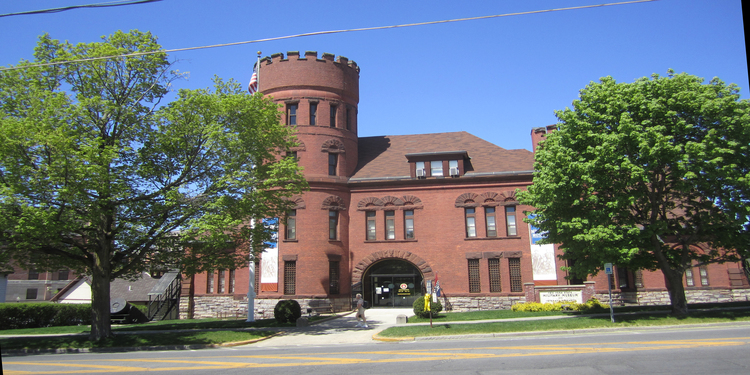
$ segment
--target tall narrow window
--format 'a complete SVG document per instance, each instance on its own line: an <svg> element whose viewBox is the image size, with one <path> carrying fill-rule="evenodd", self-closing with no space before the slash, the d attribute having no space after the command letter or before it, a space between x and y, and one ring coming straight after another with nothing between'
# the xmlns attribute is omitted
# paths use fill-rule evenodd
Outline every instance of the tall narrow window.
<svg viewBox="0 0 750 375"><path fill-rule="evenodd" d="M395 211L385 211L385 230L386 234L385 239L388 240L395 240Z"/></svg>
<svg viewBox="0 0 750 375"><path fill-rule="evenodd" d="M287 215L286 220L286 224L285 239L290 240L296 240L296 210L290 210Z"/></svg>
<svg viewBox="0 0 750 375"><path fill-rule="evenodd" d="M695 286L693 274L692 269L689 268L685 270L685 274L686 284L688 287L692 287Z"/></svg>
<svg viewBox="0 0 750 375"><path fill-rule="evenodd" d="M338 215L338 211L333 210L329 210L329 239L331 240L335 240L339 237L337 237Z"/></svg>
<svg viewBox="0 0 750 375"><path fill-rule="evenodd" d="M637 288L642 288L644 287L643 280L643 275L641 270L638 270L634 272L635 286Z"/></svg>
<svg viewBox="0 0 750 375"><path fill-rule="evenodd" d="M338 155L334 153L329 153L329 158L328 156L329 161L328 166L329 166L328 173L331 176L336 176L337 174L337 167Z"/></svg>
<svg viewBox="0 0 750 375"><path fill-rule="evenodd" d="M340 275L339 265L339 261L329 261L329 294L336 295L340 293L339 283Z"/></svg>
<svg viewBox="0 0 750 375"><path fill-rule="evenodd" d="M475 208L465 208L466 233L466 237L476 237Z"/></svg>
<svg viewBox="0 0 750 375"><path fill-rule="evenodd" d="M297 123L297 112L298 104L294 103L287 105L287 125L296 125Z"/></svg>
<svg viewBox="0 0 750 375"><path fill-rule="evenodd" d="M707 286L709 285L709 281L707 273L707 266L704 265L699 267L699 273L702 287L703 286Z"/></svg>
<svg viewBox="0 0 750 375"><path fill-rule="evenodd" d="M335 128L336 126L336 122L337 108L335 105L331 105L330 108L330 126L331 128Z"/></svg>
<svg viewBox="0 0 750 375"><path fill-rule="evenodd" d="M414 228L414 210L404 210L404 239L415 239Z"/></svg>
<svg viewBox="0 0 750 375"><path fill-rule="evenodd" d="M506 206L505 209L506 216L507 234L509 236L517 236L516 217L516 210L515 206Z"/></svg>
<svg viewBox="0 0 750 375"><path fill-rule="evenodd" d="M296 294L296 261L284 261L284 295L292 295Z"/></svg>
<svg viewBox="0 0 750 375"><path fill-rule="evenodd" d="M317 103L310 103L309 112L310 110L309 117L309 124L312 125L316 125L317 109Z"/></svg>
<svg viewBox="0 0 750 375"><path fill-rule="evenodd" d="M348 105L346 108L346 129L349 130L351 129L351 116L352 112L350 107Z"/></svg>
<svg viewBox="0 0 750 375"><path fill-rule="evenodd" d="M625 289L630 287L629 276L628 278L629 273L628 269L624 267L617 267L618 285L619 289Z"/></svg>
<svg viewBox="0 0 750 375"><path fill-rule="evenodd" d="M430 162L431 168L431 176L435 177L436 176L443 176L443 165L442 161L432 161Z"/></svg>
<svg viewBox="0 0 750 375"><path fill-rule="evenodd" d="M366 211L366 240L376 240L376 211Z"/></svg>
<svg viewBox="0 0 750 375"><path fill-rule="evenodd" d="M496 223L495 208L493 207L485 207L485 217L487 237L496 237L497 235Z"/></svg>
<svg viewBox="0 0 750 375"><path fill-rule="evenodd" d="M490 286L490 292L501 292L501 281L500 262L500 258L489 258L488 261L489 276Z"/></svg>
<svg viewBox="0 0 750 375"><path fill-rule="evenodd" d="M520 258L508 258L509 267L510 285L511 292L522 292L523 290L521 272L520 262Z"/></svg>
<svg viewBox="0 0 750 375"><path fill-rule="evenodd" d="M211 294L214 293L214 274L213 272L209 272L208 274L207 272L207 279L206 292L207 294Z"/></svg>
<svg viewBox="0 0 750 375"><path fill-rule="evenodd" d="M225 271L223 270L218 270L218 274L219 294L225 294L226 292L226 288Z"/></svg>
<svg viewBox="0 0 750 375"><path fill-rule="evenodd" d="M237 270L233 269L229 271L229 281L228 286L229 284L229 288L228 292L231 294L233 294L235 290L236 271Z"/></svg>
<svg viewBox="0 0 750 375"><path fill-rule="evenodd" d="M469 286L469 293L477 293L481 292L480 276L479 263L479 259L468 259L468 264Z"/></svg>

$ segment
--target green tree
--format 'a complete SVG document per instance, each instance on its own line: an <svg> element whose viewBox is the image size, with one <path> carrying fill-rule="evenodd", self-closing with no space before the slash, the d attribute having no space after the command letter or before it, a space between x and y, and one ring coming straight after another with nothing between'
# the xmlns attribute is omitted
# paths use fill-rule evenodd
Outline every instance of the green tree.
<svg viewBox="0 0 750 375"><path fill-rule="evenodd" d="M214 269L230 269L247 264L250 251L269 238L268 228L261 225L251 226L251 219L281 215L290 207L289 196L299 193L306 185L295 160L279 156L295 144L292 129L280 125L278 107L260 95L250 96L235 82L216 79L214 90L180 90L176 99L167 105L159 105L180 73L172 70L165 53L150 53L162 49L150 33L117 32L98 43L69 44L43 35L35 49L35 63L77 60L142 52L149 53L127 57L95 59L45 67L22 61L17 67L0 73L0 241L18 263L56 270L63 266L92 275L92 341L112 336L109 318L109 283L115 278L135 274L155 264L179 266L188 275Z"/></svg>
<svg viewBox="0 0 750 375"><path fill-rule="evenodd" d="M546 233L545 243L558 243L564 251L562 259L573 260L571 274L580 277L598 273L606 261L632 269L661 270L667 281L673 314L684 315L688 313L682 277L690 266L739 260L746 248L750 216L750 107L747 101L739 99L739 89L733 84L727 85L717 78L704 85L701 78L686 74L674 74L671 70L666 77L656 75L639 79L632 83L617 83L611 76L585 86L571 108L555 112L559 120L556 131L549 133L535 156L535 172L532 186L520 195L523 203L536 208L527 221Z"/></svg>

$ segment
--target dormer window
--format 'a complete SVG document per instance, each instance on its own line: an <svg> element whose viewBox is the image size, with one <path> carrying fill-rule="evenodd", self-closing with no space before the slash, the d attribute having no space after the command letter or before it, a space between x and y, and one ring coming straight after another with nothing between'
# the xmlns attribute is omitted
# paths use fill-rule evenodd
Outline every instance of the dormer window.
<svg viewBox="0 0 750 375"><path fill-rule="evenodd" d="M459 165L458 160L450 160L449 163L449 175L452 177L457 177L460 175L459 170Z"/></svg>
<svg viewBox="0 0 750 375"><path fill-rule="evenodd" d="M445 152L436 152L414 153L405 155L408 161L411 165L411 177L420 179L433 177L440 178L449 176L454 178L462 176L466 173L466 170L472 170L467 151L447 151Z"/></svg>
<svg viewBox="0 0 750 375"><path fill-rule="evenodd" d="M422 161L414 163L416 164L416 177L419 178L426 178L427 174L425 168L425 162Z"/></svg>
<svg viewBox="0 0 750 375"><path fill-rule="evenodd" d="M443 165L442 161L431 161L431 168L430 175L433 177L442 177L443 175Z"/></svg>

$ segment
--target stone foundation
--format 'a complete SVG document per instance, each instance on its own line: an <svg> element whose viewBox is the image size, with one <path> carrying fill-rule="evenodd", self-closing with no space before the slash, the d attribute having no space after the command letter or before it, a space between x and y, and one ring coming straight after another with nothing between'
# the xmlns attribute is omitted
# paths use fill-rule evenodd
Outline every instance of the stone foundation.
<svg viewBox="0 0 750 375"><path fill-rule="evenodd" d="M476 297L440 297L443 307L443 311L460 312L479 310L487 310L510 309L513 304L526 302L525 296L512 296L482 297L478 296Z"/></svg>
<svg viewBox="0 0 750 375"><path fill-rule="evenodd" d="M750 300L750 289L708 289L704 290L685 290L687 303L713 303L736 302L746 301ZM646 305L670 305L671 302L667 291L653 291L625 292L621 293L613 291L612 294L613 306L621 306L629 304ZM595 298L604 303L608 303L609 298L608 293L596 293Z"/></svg>
<svg viewBox="0 0 750 375"><path fill-rule="evenodd" d="M232 318L239 319L247 317L247 296L237 299L232 296L196 296L194 299L194 308L193 319L215 318L224 319ZM334 307L334 311L338 312L351 310L351 301L347 298L339 298L335 299L295 299L300 304L303 314L306 314L311 301L315 301L314 305L320 306L321 302L326 303L331 303ZM273 310L279 299L255 299L254 305L255 313L255 319L270 319L274 318ZM189 297L182 297L180 300L180 319L186 319L188 315Z"/></svg>

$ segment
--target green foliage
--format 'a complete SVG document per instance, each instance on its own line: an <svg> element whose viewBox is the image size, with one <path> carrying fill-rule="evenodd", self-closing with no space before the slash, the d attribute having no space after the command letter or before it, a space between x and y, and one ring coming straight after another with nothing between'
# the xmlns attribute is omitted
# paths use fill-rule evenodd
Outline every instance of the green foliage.
<svg viewBox="0 0 750 375"><path fill-rule="evenodd" d="M606 261L630 269L661 270L669 281L673 308L685 314L687 310L681 279L685 269L691 265L738 260L749 247L750 197L750 104L739 97L739 89L733 84L727 85L716 77L706 85L701 78L686 74L674 74L671 70L666 78L656 75L629 83L617 83L611 76L589 84L570 108L556 112L559 121L556 131L549 133L535 155L535 170L533 184L518 196L522 203L534 207L533 215L525 220L547 234L543 242L561 244L564 259L575 261L569 273L578 277L599 273Z"/></svg>
<svg viewBox="0 0 750 375"><path fill-rule="evenodd" d="M424 310L424 297L421 298L416 299L413 304L413 311L415 315L421 318L428 318L431 316L433 318L437 317L443 308L439 298L438 297L437 302L430 302L430 312Z"/></svg>
<svg viewBox="0 0 750 375"><path fill-rule="evenodd" d="M278 323L286 323L288 322L293 323L302 316L300 304L295 300L280 300L276 305L274 309L274 317Z"/></svg>
<svg viewBox="0 0 750 375"><path fill-rule="evenodd" d="M537 303L539 302L517 303L510 308L515 312L538 312L561 311L570 311L593 312L604 311L609 309L609 305L601 303L595 297L584 303L581 304L573 302Z"/></svg>
<svg viewBox="0 0 750 375"><path fill-rule="evenodd" d="M87 304L66 304L44 303L2 303L0 306L0 330L27 328L35 328L57 326L82 325L88 325L91 321L91 305Z"/></svg>
<svg viewBox="0 0 750 375"><path fill-rule="evenodd" d="M278 106L260 94L248 95L237 82L215 79L214 89L179 90L177 98L166 106L161 103L181 74L173 69L153 34L135 31L117 32L97 43L70 44L42 35L34 54L34 64L142 52L139 56L93 60L71 64L36 66L24 61L16 69L0 72L0 223L1 260L11 256L20 264L43 270L64 267L92 276L93 335L97 340L109 335L109 280L133 275L151 266L178 267L187 275L218 269L234 269L246 264L250 251L260 251L274 228L264 225L248 226L252 218L281 217L293 204L288 198L307 187L295 159L280 156L295 145L293 129L280 124Z"/></svg>

